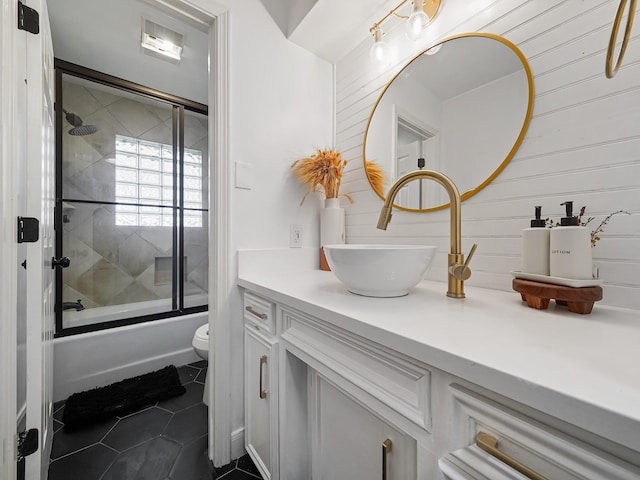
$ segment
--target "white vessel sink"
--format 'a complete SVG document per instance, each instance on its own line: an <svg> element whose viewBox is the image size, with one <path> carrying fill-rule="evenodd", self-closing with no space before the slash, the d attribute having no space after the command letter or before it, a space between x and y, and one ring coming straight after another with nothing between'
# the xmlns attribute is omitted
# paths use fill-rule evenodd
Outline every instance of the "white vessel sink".
<svg viewBox="0 0 640 480"><path fill-rule="evenodd" d="M436 246L404 245L337 244L324 246L325 255L333 273L344 284L350 292L364 296L377 297L397 297L407 295L410 289L422 280L432 261L436 251Z"/></svg>

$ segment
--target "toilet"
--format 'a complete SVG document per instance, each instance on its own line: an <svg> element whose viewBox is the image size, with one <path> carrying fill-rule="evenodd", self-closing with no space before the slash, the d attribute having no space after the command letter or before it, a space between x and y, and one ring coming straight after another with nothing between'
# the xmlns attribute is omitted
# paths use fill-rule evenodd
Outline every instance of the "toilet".
<svg viewBox="0 0 640 480"><path fill-rule="evenodd" d="M192 345L196 354L201 358L208 361L209 345L209 324L204 324L195 331L192 342ZM205 380L203 399L203 403L208 406L209 404L209 382L210 372L208 368L207 369Z"/></svg>

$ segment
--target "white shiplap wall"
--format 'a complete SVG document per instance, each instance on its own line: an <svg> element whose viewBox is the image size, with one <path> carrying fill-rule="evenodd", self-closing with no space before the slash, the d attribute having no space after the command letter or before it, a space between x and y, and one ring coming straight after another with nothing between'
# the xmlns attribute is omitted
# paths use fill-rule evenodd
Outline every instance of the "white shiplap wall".
<svg viewBox="0 0 640 480"><path fill-rule="evenodd" d="M623 208L632 214L614 216L592 253L605 283L604 304L640 310L640 25L635 28L622 68L614 79L605 79L604 64L611 26L619 0L529 0L447 0L425 38L415 43L408 41L400 27L388 31L391 22L385 22L386 41L403 55L396 55L394 66L382 71L370 63L368 56L371 41L363 31L363 42L336 64L336 146L349 161L342 190L353 197L354 203L347 206L347 243L425 243L439 246L438 256L427 278L445 281L449 231L448 211L425 213L396 212L387 232L375 229L382 202L370 189L362 168L362 145L368 116L382 88L406 61L423 48L456 33L478 31L499 34L516 44L528 59L534 76L535 102L532 121L520 149L502 174L480 193L463 203L463 245L466 252L473 243L478 243L478 251L472 262L473 275L468 284L511 291L511 271L520 267L520 230L529 226L534 205L542 205L545 216L560 217L564 210L559 203L573 199L576 206L587 205L587 215L596 217L592 224L596 225L610 212Z"/></svg>

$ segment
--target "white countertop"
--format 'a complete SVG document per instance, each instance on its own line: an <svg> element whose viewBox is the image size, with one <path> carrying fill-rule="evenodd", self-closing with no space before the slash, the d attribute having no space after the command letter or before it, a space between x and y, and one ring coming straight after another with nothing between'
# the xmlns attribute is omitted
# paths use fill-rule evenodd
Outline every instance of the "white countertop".
<svg viewBox="0 0 640 480"><path fill-rule="evenodd" d="M446 297L446 283L423 281L406 296L399 298L368 298L349 293L331 272L316 270L276 273L271 269L259 271L240 268L238 284L242 287L317 317L415 358L425 363L636 450L640 452L640 312L595 305L591 315L573 314L551 302L547 311L528 308L517 293L464 286L467 298L460 300Z"/></svg>

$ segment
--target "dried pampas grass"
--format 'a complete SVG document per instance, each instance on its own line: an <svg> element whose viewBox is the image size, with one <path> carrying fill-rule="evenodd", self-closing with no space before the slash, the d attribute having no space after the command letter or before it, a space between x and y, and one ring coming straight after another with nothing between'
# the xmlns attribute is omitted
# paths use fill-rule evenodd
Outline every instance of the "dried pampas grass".
<svg viewBox="0 0 640 480"><path fill-rule="evenodd" d="M373 161L365 161L365 172L370 183L370 184L374 190L379 196L384 197L384 186L386 182L386 179L384 171L378 164Z"/></svg>
<svg viewBox="0 0 640 480"><path fill-rule="evenodd" d="M318 149L316 154L302 158L294 162L291 167L295 176L301 183L309 188L310 192L323 192L327 198L337 198L341 195L345 197L352 203L352 200L350 196L346 194L340 194L339 191L341 185L343 170L348 162L342 158L340 153L333 150L322 150ZM302 199L301 204L305 201L306 195Z"/></svg>

